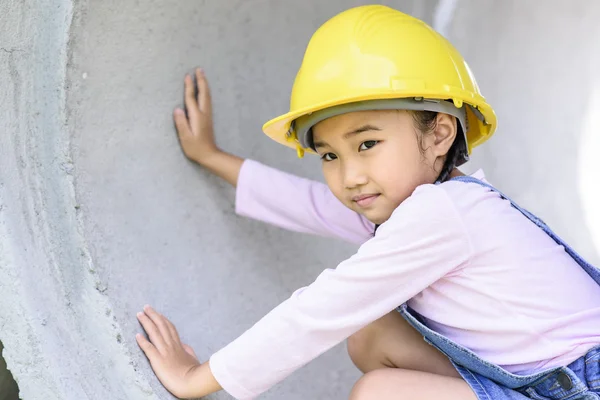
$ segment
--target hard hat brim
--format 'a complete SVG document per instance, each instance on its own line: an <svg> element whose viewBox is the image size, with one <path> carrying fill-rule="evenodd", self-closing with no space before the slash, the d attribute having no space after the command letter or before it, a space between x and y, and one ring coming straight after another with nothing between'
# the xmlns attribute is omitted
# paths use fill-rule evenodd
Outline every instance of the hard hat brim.
<svg viewBox="0 0 600 400"><path fill-rule="evenodd" d="M296 150L300 144L298 140L290 137L290 128L293 121L303 116L328 108L349 103L371 100L379 100L401 98L420 98L425 97L429 99L440 100L448 100L448 98L441 98L438 91L429 96L423 91L420 91L411 96L405 93L400 97L395 93L384 94L378 93L371 96L360 96L353 98L346 98L335 101L329 101L297 109L270 120L263 125L262 129L265 134L273 140L285 146ZM484 125L489 128L485 134L478 131L476 143L469 142L469 154L473 146L479 145L486 141L494 132L496 125L496 116L491 107L487 104L483 98L475 99L461 99L457 101L454 97L455 105L457 102L469 104L473 112L466 114L473 114L474 111L481 116L479 123L479 131ZM302 146L306 152L316 154L311 148ZM470 118L469 121L471 127L468 131L472 131L473 125ZM468 137L470 132L467 132Z"/></svg>

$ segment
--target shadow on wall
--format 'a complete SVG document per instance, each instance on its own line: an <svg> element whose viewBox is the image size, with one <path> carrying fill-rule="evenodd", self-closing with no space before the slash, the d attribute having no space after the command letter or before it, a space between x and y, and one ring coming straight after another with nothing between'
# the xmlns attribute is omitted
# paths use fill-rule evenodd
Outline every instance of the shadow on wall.
<svg viewBox="0 0 600 400"><path fill-rule="evenodd" d="M19 400L19 389L11 373L8 369L5 361L2 355L3 349L3 345L0 341L0 400Z"/></svg>

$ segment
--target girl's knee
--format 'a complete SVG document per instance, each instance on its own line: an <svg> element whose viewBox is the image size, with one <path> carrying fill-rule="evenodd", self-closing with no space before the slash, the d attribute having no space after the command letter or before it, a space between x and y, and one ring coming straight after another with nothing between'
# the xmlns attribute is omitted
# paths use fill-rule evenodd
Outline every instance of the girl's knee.
<svg viewBox="0 0 600 400"><path fill-rule="evenodd" d="M380 400L417 399L436 399L477 400L477 396L466 382L461 378L456 378L424 372L393 368L382 368L367 373L357 381L350 394L349 400Z"/></svg>
<svg viewBox="0 0 600 400"><path fill-rule="evenodd" d="M349 356L354 364L358 368L363 372L367 372L368 368L367 365L372 363L367 361L374 356L374 347L377 341L377 336L380 329L381 321L377 320L363 328L349 337L347 340L347 349Z"/></svg>
<svg viewBox="0 0 600 400"><path fill-rule="evenodd" d="M389 377L386 369L377 369L363 375L355 384L350 394L349 400L372 400L381 398L381 391L386 389L386 383L389 382Z"/></svg>
<svg viewBox="0 0 600 400"><path fill-rule="evenodd" d="M381 354L381 347L385 347L390 344L385 338L397 337L397 341L408 342L405 336L401 325L404 321L397 321L402 318L396 312L392 312L366 326L348 338L347 343L347 350L350 357L353 362L361 371L365 373L374 369L389 366L384 364L383 354Z"/></svg>
<svg viewBox="0 0 600 400"><path fill-rule="evenodd" d="M348 354L354 364L358 367L360 360L367 351L368 333L364 332L361 330L351 335L347 340L347 348Z"/></svg>

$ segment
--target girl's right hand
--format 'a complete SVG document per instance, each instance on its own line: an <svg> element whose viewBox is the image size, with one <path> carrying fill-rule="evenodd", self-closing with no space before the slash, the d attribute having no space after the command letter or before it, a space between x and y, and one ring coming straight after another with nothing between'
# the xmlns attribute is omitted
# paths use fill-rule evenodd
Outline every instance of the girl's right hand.
<svg viewBox="0 0 600 400"><path fill-rule="evenodd" d="M185 104L187 111L187 118L185 111L179 108L174 111L174 119L180 142L183 151L187 158L201 165L205 163L214 155L220 152L215 142L212 115L212 106L210 92L206 78L203 71L198 67L195 72L198 93L197 98L195 94L196 90L193 79L190 75L186 75L185 80Z"/></svg>

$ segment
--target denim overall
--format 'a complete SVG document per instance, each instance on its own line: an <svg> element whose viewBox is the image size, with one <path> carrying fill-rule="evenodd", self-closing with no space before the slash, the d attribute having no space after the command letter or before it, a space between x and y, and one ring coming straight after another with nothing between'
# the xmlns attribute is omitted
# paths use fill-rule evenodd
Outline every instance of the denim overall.
<svg viewBox="0 0 600 400"><path fill-rule="evenodd" d="M397 309L403 317L420 333L424 336L424 340L442 352L449 358L463 378L472 388L479 400L538 399L564 400L587 399L600 399L600 346L590 350L587 354L565 367L558 367L527 376L516 375L480 358L474 353L430 329L422 323L420 315L404 304ZM600 285L600 270L586 262L571 248L558 237L542 220L516 204L489 184L469 176L461 176L451 180L481 185L497 193L550 236L558 244L564 246L565 251Z"/></svg>

